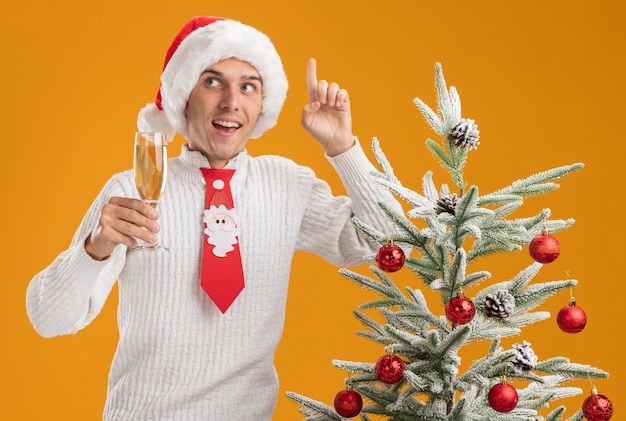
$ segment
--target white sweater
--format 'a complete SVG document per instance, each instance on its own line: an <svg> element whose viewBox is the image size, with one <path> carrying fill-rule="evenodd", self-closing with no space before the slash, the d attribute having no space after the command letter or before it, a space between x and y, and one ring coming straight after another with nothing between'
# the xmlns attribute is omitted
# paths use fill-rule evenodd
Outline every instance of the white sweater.
<svg viewBox="0 0 626 421"><path fill-rule="evenodd" d="M69 248L31 281L27 294L27 310L35 329L44 337L75 333L89 324L100 311L117 279L119 290L118 326L120 338L109 375L105 420L169 420L254 421L271 420L277 397L278 381L272 359L283 329L286 300L292 256L296 250L312 252L339 266L361 264L365 256L374 253L378 247L362 238L350 221L353 214L384 232L387 220L377 202L397 203L390 193L372 182L370 174L375 170L358 144L353 148L330 161L340 176L350 197L333 197L328 185L307 168L277 156L250 157L244 151L226 166L237 169L231 183L234 201L240 220L240 245L246 282L246 287L225 314L221 313L200 287L205 188L199 167L210 166L204 156L183 146L181 156L170 159L167 186L159 206L161 230L158 241L169 247L170 252L136 252L119 245L108 260L101 262L91 259L84 250L84 241L96 225L102 206L113 196L137 197L132 171L121 172L109 180L86 214Z"/></svg>

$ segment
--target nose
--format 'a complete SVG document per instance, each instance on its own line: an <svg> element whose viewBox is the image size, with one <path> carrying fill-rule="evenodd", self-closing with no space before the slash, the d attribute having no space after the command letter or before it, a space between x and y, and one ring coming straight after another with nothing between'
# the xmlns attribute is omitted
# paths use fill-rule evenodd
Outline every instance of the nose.
<svg viewBox="0 0 626 421"><path fill-rule="evenodd" d="M220 105L222 109L229 110L237 110L239 106L238 101L239 103L239 89L234 86L229 86L228 88L224 89Z"/></svg>

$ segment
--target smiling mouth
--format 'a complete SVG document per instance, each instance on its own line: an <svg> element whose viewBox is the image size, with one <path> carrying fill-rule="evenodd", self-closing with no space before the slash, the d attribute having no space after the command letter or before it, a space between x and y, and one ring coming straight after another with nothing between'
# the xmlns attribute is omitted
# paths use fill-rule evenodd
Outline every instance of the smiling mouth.
<svg viewBox="0 0 626 421"><path fill-rule="evenodd" d="M212 122L213 126L214 126L219 129L220 128L230 130L230 131L238 129L241 127L241 124L237 122L234 121L216 120Z"/></svg>

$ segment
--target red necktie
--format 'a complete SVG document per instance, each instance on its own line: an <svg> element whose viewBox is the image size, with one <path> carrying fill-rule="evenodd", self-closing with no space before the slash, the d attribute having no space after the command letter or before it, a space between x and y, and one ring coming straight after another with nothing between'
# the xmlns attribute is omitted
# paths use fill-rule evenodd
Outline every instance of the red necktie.
<svg viewBox="0 0 626 421"><path fill-rule="evenodd" d="M201 281L201 286L221 311L225 313L244 287L244 279L239 244L239 231L238 220L234 207L230 186L230 182L235 170L200 168L206 182L206 209L204 213L204 242Z"/></svg>

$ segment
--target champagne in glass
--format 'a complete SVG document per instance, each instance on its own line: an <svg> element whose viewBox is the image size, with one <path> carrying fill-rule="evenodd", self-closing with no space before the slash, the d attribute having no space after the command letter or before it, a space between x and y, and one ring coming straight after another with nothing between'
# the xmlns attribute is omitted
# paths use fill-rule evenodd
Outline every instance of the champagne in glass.
<svg viewBox="0 0 626 421"><path fill-rule="evenodd" d="M157 206L165 187L167 176L167 144L164 133L156 132L137 132L135 135L134 164L134 174L135 182L140 198L154 208ZM157 244L142 244L135 247L134 250L169 250L165 247Z"/></svg>

